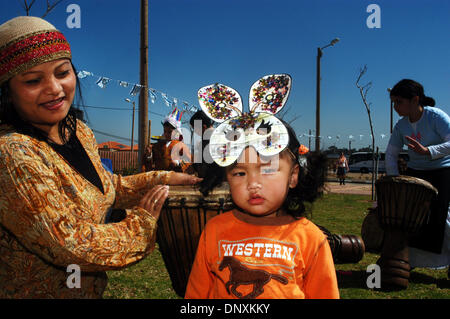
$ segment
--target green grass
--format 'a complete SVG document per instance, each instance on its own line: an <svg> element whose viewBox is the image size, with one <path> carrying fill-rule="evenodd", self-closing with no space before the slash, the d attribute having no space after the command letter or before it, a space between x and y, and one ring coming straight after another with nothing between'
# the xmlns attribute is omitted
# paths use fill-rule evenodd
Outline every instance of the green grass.
<svg viewBox="0 0 450 319"><path fill-rule="evenodd" d="M108 272L108 285L103 296L105 298L128 299L170 299L179 298L172 288L170 279L159 251L156 247L153 252L142 261L132 266L119 271L112 271Z"/></svg>
<svg viewBox="0 0 450 319"><path fill-rule="evenodd" d="M337 264L336 267L341 298L350 299L450 299L450 282L447 278L447 270L417 269L412 271L408 288L400 291L380 291L367 288L366 283L367 277L371 274L366 272L368 265L376 263L379 255L366 252L363 259L358 264ZM170 279L158 249L145 259L137 264L123 270L108 272L109 281L108 286L104 294L104 298L112 298L125 299L129 298L162 299L170 299L179 298L173 290L171 284ZM313 205L313 212L310 218L315 223L325 227L334 233L360 235L362 222L370 205L370 196L341 194L327 194Z"/></svg>

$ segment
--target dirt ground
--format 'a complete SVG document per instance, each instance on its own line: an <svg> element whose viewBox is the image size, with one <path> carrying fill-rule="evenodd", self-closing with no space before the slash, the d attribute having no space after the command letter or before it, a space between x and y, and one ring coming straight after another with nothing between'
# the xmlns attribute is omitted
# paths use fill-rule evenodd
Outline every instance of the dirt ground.
<svg viewBox="0 0 450 319"><path fill-rule="evenodd" d="M371 195L372 187L371 189L371 184L355 183L346 182L346 184L344 185L339 185L339 182L327 182L326 185L326 192L335 193L353 194L366 195Z"/></svg>
<svg viewBox="0 0 450 319"><path fill-rule="evenodd" d="M327 179L329 180L326 184L327 192L336 193L354 194L363 195L371 195L372 189L371 183L372 175L370 174L352 173L348 173L346 183L345 185L339 185L339 183L336 174L329 170Z"/></svg>

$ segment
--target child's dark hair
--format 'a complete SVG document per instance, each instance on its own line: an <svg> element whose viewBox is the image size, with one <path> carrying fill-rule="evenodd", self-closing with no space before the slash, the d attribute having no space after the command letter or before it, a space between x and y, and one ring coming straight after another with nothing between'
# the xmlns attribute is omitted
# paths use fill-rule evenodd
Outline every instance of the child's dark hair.
<svg viewBox="0 0 450 319"><path fill-rule="evenodd" d="M419 104L422 106L435 106L435 101L432 97L425 96L423 86L419 83L413 80L409 79L403 79L396 84L392 89L389 96L398 96L403 98L410 99L414 98L415 96L419 96Z"/></svg>
<svg viewBox="0 0 450 319"><path fill-rule="evenodd" d="M316 199L322 195L324 186L327 168L327 162L325 154L318 152L309 152L306 158L306 164L301 164L299 160L300 159L299 150L300 144L293 129L285 121L281 120L287 129L289 134L289 143L285 152L290 152L295 157L294 161L300 165L297 187L289 189L288 193L283 205L283 209L289 214L298 219L306 214L306 208L304 202L313 203ZM217 167L214 174L208 174L200 184L200 190L205 196L217 186L221 184L226 179L225 168Z"/></svg>
<svg viewBox="0 0 450 319"><path fill-rule="evenodd" d="M306 164L301 164L299 160L300 159L299 150L300 144L296 136L295 132L289 124L282 120L281 120L287 129L289 134L289 142L288 147L290 151L295 157L296 163L299 163L300 167L297 186L294 188L290 188L283 206L286 212L294 217L298 218L304 216L306 212L306 208L304 202L312 203L323 194L323 189L326 177L327 167L327 162L326 155L320 152L309 152L306 156Z"/></svg>

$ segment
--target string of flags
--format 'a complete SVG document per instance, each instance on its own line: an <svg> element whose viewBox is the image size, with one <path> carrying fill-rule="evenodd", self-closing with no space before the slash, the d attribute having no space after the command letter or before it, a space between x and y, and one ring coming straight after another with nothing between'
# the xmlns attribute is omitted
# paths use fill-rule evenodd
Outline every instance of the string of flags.
<svg viewBox="0 0 450 319"><path fill-rule="evenodd" d="M329 135L325 136L319 136L319 139L327 139L329 140L336 139L338 142L341 138L355 141L357 140L355 136L353 135L344 136L338 135L334 136ZM298 135L299 138L305 137L308 138L317 138L315 137L317 136L305 133L303 134ZM389 135L385 134L380 134L381 139L383 139L387 137ZM360 134L359 135L359 141L361 141L365 136L366 135ZM372 134L368 134L367 137L369 137L371 140L372 138Z"/></svg>
<svg viewBox="0 0 450 319"><path fill-rule="evenodd" d="M180 101L178 98L170 96L168 94L149 87L142 86L142 85L121 80L117 80L104 76L100 76L88 71L82 70L77 73L78 79L83 79L89 76L92 77L97 77L96 84L100 88L104 89L113 82L123 88L130 88L129 95L132 96L137 96L143 90L147 90L149 98L152 104L156 102L158 95L161 97L165 105L173 110L173 109L177 109L183 112L186 112L192 115L199 110L199 107L191 104L185 101ZM323 140L327 139L330 140L335 139L340 142L341 136L339 135L334 136L328 135L326 136L319 136L319 139ZM304 137L309 138L315 138L316 136L305 133L297 136L300 138ZM354 135L343 136L349 140L357 140ZM360 141L366 136L359 133L359 139ZM383 139L389 135L384 134L379 135ZM370 133L368 137L373 138Z"/></svg>
<svg viewBox="0 0 450 319"><path fill-rule="evenodd" d="M156 102L158 95L161 97L167 107L174 109L176 108L184 112L195 113L199 109L198 106L189 103L185 101L180 101L178 98L170 96L168 94L149 87L142 86L142 85L121 80L117 80L109 78L104 76L100 76L88 71L82 70L77 73L77 76L79 79L83 79L89 76L93 77L97 77L96 84L99 88L105 89L112 82L117 83L120 87L127 88L131 88L129 92L129 96L135 96L139 94L143 90L147 90L147 93L152 104Z"/></svg>

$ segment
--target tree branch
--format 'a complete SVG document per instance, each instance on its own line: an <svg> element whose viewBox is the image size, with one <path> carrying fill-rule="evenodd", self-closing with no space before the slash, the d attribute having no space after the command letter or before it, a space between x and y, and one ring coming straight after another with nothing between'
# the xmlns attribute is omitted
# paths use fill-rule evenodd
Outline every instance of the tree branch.
<svg viewBox="0 0 450 319"><path fill-rule="evenodd" d="M50 0L47 0L47 9L45 13L41 16L41 18L45 18L51 10L53 10L57 5L63 1L64 0L58 0L52 4L51 5Z"/></svg>
<svg viewBox="0 0 450 319"><path fill-rule="evenodd" d="M23 8L27 16L29 16L31 13L31 9L34 4L35 4L36 0L30 0L29 4L28 1L29 0L23 0L21 5ZM41 18L45 18L56 6L64 0L58 0L52 3L51 4L50 0L46 0L47 7L46 11L41 17ZM21 2L21 0L17 0L20 2Z"/></svg>
<svg viewBox="0 0 450 319"><path fill-rule="evenodd" d="M22 7L23 7L25 11L27 16L31 15L30 14L31 8L36 0L32 0L30 4L28 4L27 0L23 0L23 4Z"/></svg>
<svg viewBox="0 0 450 319"><path fill-rule="evenodd" d="M359 83L362 77L366 72L367 71L367 67L365 64L364 68L360 68L360 72L356 82L356 85L359 90L362 100L368 114L369 121L372 139L372 158L373 162L372 179L372 200L374 200L374 186L375 182L374 177L375 171L375 157L374 153L375 149L375 137L372 122L371 116L371 112L370 108L372 104L367 101L367 95L372 85L372 81L364 85L362 85Z"/></svg>

